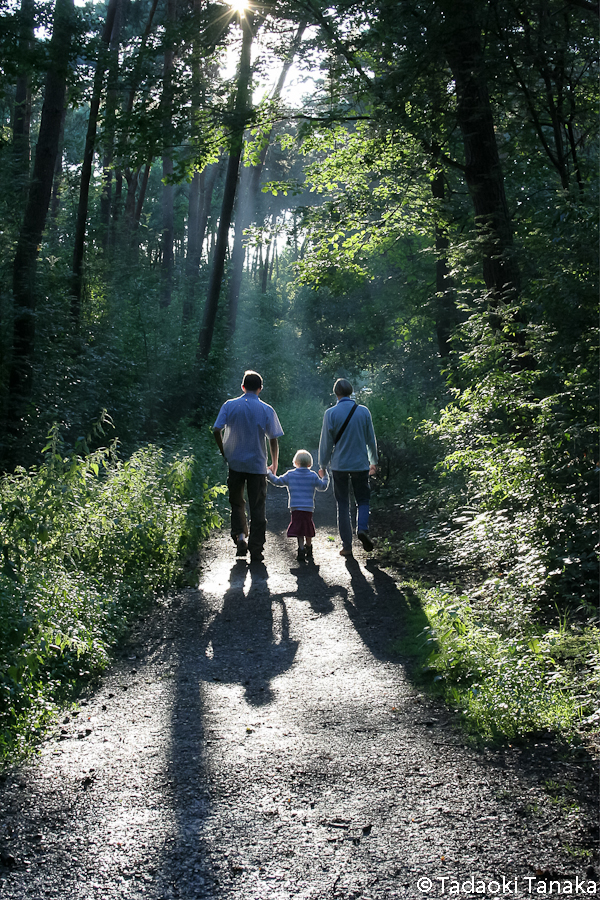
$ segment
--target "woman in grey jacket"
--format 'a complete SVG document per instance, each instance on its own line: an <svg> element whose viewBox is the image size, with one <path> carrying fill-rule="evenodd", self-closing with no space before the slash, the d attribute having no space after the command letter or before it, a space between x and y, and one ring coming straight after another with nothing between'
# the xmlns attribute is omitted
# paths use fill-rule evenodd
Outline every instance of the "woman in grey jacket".
<svg viewBox="0 0 600 900"><path fill-rule="evenodd" d="M377 471L378 454L374 429L370 412L365 406L359 405L351 398L353 391L351 383L345 379L338 379L334 385L334 393L337 399L336 405L325 412L319 446L319 476L323 475L327 465L331 466L334 490L338 513L338 527L342 543L341 556L352 557L352 528L350 516L350 483L357 506L357 535L365 550L370 551L374 546L369 534L369 512L370 490L369 477Z"/></svg>

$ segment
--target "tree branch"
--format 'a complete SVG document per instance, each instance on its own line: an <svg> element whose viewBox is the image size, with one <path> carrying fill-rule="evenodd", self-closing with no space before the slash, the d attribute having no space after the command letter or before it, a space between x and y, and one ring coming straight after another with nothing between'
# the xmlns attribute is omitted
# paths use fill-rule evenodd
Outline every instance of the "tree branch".
<svg viewBox="0 0 600 900"><path fill-rule="evenodd" d="M578 8L594 14L600 17L600 3L591 2L591 0L566 0L567 4Z"/></svg>

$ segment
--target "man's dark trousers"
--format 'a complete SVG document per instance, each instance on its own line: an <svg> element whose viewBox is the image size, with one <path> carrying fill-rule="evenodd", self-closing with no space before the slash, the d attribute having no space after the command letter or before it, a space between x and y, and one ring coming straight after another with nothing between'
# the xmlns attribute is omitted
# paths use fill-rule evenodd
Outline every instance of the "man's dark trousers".
<svg viewBox="0 0 600 900"><path fill-rule="evenodd" d="M242 533L248 535L248 547L251 555L262 553L264 547L267 521L266 514L267 481L266 474L245 473L229 469L228 479L229 495L229 500L231 507L231 535L235 542ZM245 487L247 491L250 516L250 529L248 529L244 491Z"/></svg>

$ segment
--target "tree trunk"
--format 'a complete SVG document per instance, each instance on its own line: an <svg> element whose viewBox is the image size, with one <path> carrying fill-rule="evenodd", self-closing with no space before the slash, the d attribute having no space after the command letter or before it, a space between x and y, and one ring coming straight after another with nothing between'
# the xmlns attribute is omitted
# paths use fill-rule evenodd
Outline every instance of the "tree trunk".
<svg viewBox="0 0 600 900"><path fill-rule="evenodd" d="M201 250L200 234L199 229L202 201L205 192L206 174L206 167L201 171L195 171L189 189L188 235L185 268L185 289L182 312L182 320L184 324L190 322L194 312L199 273ZM192 75L191 128L192 141L198 140L200 136L198 132L199 104L201 99L205 100L202 81L201 50L199 39L195 39L193 48ZM201 0L194 0L194 12L199 17L201 13Z"/></svg>
<svg viewBox="0 0 600 900"><path fill-rule="evenodd" d="M56 220L60 207L60 197L63 168L63 157L64 135L66 115L67 109L66 104L62 111L59 141L54 173L50 214L52 219Z"/></svg>
<svg viewBox="0 0 600 900"><path fill-rule="evenodd" d="M133 171L128 168L124 172L127 185L127 190L125 202L124 217L125 233L129 235L133 228L136 205L136 198L139 176L141 167Z"/></svg>
<svg viewBox="0 0 600 900"><path fill-rule="evenodd" d="M213 164L207 168L204 189L201 195L200 202L199 231L199 247L201 256L206 236L208 222L211 211L213 194L216 183L222 176L224 169L224 158L217 164ZM207 247L207 259L209 254Z"/></svg>
<svg viewBox="0 0 600 900"><path fill-rule="evenodd" d="M34 21L35 15L34 0L21 0L21 5L19 13L19 54L21 62L15 88L15 97L12 132L13 176L13 185L21 196L21 202L26 195L29 181L30 153L31 91L31 77L29 69L29 58L34 45Z"/></svg>
<svg viewBox="0 0 600 900"><path fill-rule="evenodd" d="M143 57L152 28L154 16L158 5L158 0L153 0L144 32L142 38L140 48L136 59L131 86L127 98L127 102L125 111L127 118L132 114L135 97L141 78Z"/></svg>
<svg viewBox="0 0 600 900"><path fill-rule="evenodd" d="M110 0L107 11L95 73L82 168L74 244L72 273L71 314L75 329L78 329L81 315L81 304L83 285L83 264L88 208L89 195L100 102L106 64L106 49L110 43L117 7L120 0Z"/></svg>
<svg viewBox="0 0 600 900"><path fill-rule="evenodd" d="M502 306L516 303L520 294L520 270L514 253L512 228L504 186L503 174L496 141L492 111L487 85L485 63L482 44L482 30L479 20L482 10L478 0L439 0L446 16L446 57L455 81L457 102L457 120L462 133L465 153L465 178L473 204L475 221L479 237L478 244L490 309L489 326L520 350L513 362L519 369L535 368L537 362L526 348L525 317L520 311L512 312L513 332L505 329L506 320L502 314Z"/></svg>
<svg viewBox="0 0 600 900"><path fill-rule="evenodd" d="M448 359L451 350L450 339L456 321L456 311L449 272L447 256L450 243L446 230L437 218L435 234L436 256L436 301L435 308L436 330L439 354L442 359ZM432 180L432 194L435 200L443 201L445 196L445 183L443 170L439 169Z"/></svg>
<svg viewBox="0 0 600 900"><path fill-rule="evenodd" d="M235 107L232 120L228 165L225 182L221 213L202 324L199 337L198 354L199 359L204 360L208 359L213 337L219 298L224 271L230 229L243 143L243 138L248 111L251 70L251 47L253 35L254 16L251 12L247 12L240 17L243 35Z"/></svg>
<svg viewBox="0 0 600 900"><path fill-rule="evenodd" d="M139 228L143 206L144 202L152 163L149 161L145 166L136 206L135 210L134 229L136 232Z"/></svg>
<svg viewBox="0 0 600 900"><path fill-rule="evenodd" d="M231 261L231 269L228 300L229 314L228 324L230 337L235 333L245 254L243 239L244 233L253 220L256 210L259 191L260 179L268 150L270 133L266 138L257 164L242 172L241 182L236 211L234 242ZM294 58L302 39L307 23L303 20L299 25L288 54L281 71L273 93L273 100L279 99Z"/></svg>
<svg viewBox="0 0 600 900"><path fill-rule="evenodd" d="M477 0L439 0L446 19L446 41L445 52L456 86L458 124L462 132L465 154L465 178L473 204L476 224L479 232L484 281L493 301L514 299L520 289L520 274L513 252L512 229L505 192L503 176L495 135L492 111L488 92L481 29L479 22L481 5Z"/></svg>
<svg viewBox="0 0 600 900"><path fill-rule="evenodd" d="M115 172L115 189L112 198L111 221L111 226L112 236L110 240L114 240L114 235L117 231L121 214L122 189L123 185L123 173L120 168L116 167Z"/></svg>
<svg viewBox="0 0 600 900"><path fill-rule="evenodd" d="M135 63L125 106L125 121L123 130L121 134L121 143L124 149L123 154L125 155L129 137L130 118L133 110L135 98L141 78L144 53L152 28L154 18L159 0L153 0L146 25L142 36L141 43ZM138 229L151 165L153 150L143 174L137 202L134 207L131 222L126 219L125 225L128 232L125 237L125 241L129 242L132 249L137 250L137 240L136 233ZM121 175L117 171L115 182L115 197L111 203L111 210L109 236L109 242L114 234L119 214L120 186Z"/></svg>
<svg viewBox="0 0 600 900"><path fill-rule="evenodd" d="M36 281L36 262L49 208L67 86L71 42L75 25L73 0L56 0L52 37L49 46L49 68L47 73L39 134L37 142L33 172L13 266L14 323L11 366L9 376L9 394L7 410L7 424L9 432L18 433L27 400L31 396L35 335Z"/></svg>
<svg viewBox="0 0 600 900"><path fill-rule="evenodd" d="M174 185L168 181L173 176L173 161L170 156L164 155L162 163L162 174L165 181L162 188L161 203L162 217L161 254L161 283L160 304L161 308L166 308L171 304L174 263L174 251L173 247L174 233Z"/></svg>
<svg viewBox="0 0 600 900"><path fill-rule="evenodd" d="M103 248L106 253L110 243L110 221L114 147L118 98L117 82L118 78L120 37L122 21L122 4L119 2L115 17L110 43L107 84L105 123L103 141L104 146L102 188L100 203L100 220Z"/></svg>
<svg viewBox="0 0 600 900"><path fill-rule="evenodd" d="M265 295L267 291L270 263L270 259L271 243L267 243L266 248L261 277L261 293Z"/></svg>
<svg viewBox="0 0 600 900"><path fill-rule="evenodd" d="M201 247L199 241L200 236L199 231L200 205L206 177L206 173L204 169L202 172L195 171L189 190L188 237L185 270L186 277L185 290L182 313L182 319L185 324L192 319L194 310L196 289L198 281Z"/></svg>
<svg viewBox="0 0 600 900"><path fill-rule="evenodd" d="M167 0L167 46L164 54L162 110L163 124L163 149L162 166L163 182L161 202L162 214L162 260L160 306L164 309L171 304L174 264L174 186L172 182L173 171L172 144L173 84L174 55L173 45L173 34L176 15L176 0Z"/></svg>

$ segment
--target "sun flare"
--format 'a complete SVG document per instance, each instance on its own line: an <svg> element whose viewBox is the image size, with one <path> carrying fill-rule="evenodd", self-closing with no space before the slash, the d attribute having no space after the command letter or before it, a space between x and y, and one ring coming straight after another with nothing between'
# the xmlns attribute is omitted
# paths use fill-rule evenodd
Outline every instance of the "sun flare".
<svg viewBox="0 0 600 900"><path fill-rule="evenodd" d="M249 4L248 0L230 0L229 6L236 14L243 15L249 8Z"/></svg>

